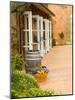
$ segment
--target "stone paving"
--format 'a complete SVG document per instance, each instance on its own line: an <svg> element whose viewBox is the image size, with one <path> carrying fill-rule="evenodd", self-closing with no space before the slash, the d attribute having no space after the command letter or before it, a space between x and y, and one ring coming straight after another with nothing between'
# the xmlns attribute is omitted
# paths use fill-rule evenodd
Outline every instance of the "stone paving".
<svg viewBox="0 0 75 100"><path fill-rule="evenodd" d="M56 46L51 49L47 54L45 54L42 60L42 65L44 65L48 66L49 72L47 80L41 83L39 83L40 87L43 89L53 89L57 91L62 94L72 94L72 45L66 45L62 46Z"/></svg>

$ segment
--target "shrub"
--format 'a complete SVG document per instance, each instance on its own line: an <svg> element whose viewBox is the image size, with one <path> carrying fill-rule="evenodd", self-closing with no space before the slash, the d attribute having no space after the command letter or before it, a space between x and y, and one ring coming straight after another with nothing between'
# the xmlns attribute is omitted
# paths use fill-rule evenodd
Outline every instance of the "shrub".
<svg viewBox="0 0 75 100"><path fill-rule="evenodd" d="M16 53L18 54L12 55L11 59L11 63L12 69L15 69L22 70L22 66L26 64L26 63L20 54Z"/></svg>
<svg viewBox="0 0 75 100"><path fill-rule="evenodd" d="M14 71L13 70L11 77L11 96L12 98L19 97L26 97L24 96L28 94L26 94L29 89L32 88L39 88L38 84L37 83L35 79L34 81L34 78L32 76L21 71L16 71L18 70Z"/></svg>
<svg viewBox="0 0 75 100"><path fill-rule="evenodd" d="M54 91L52 90L43 90L39 88L30 88L28 92L29 96L32 97L34 97L45 96L49 96L54 95Z"/></svg>
<svg viewBox="0 0 75 100"><path fill-rule="evenodd" d="M44 96L49 96L54 95L54 91L49 91L47 90L45 91L41 89L40 88L37 83L37 82L33 77L32 75L24 73L24 72L16 70L16 71L13 72L11 76L11 98L27 97L31 97Z"/></svg>

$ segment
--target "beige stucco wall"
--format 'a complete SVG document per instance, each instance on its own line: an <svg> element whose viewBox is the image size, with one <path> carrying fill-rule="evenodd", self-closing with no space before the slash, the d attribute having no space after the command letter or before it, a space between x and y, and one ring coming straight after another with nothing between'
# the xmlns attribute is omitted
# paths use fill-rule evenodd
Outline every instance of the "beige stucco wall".
<svg viewBox="0 0 75 100"><path fill-rule="evenodd" d="M49 4L48 7L55 15L55 17L53 17L53 38L57 39L56 40L57 45L62 44L67 44L68 41L70 44L70 37L72 33L71 32L71 25L70 20L71 22L70 17L72 14L72 6L67 6L59 5L55 5ZM61 38L60 40L59 33L63 32L64 34L64 39L62 40Z"/></svg>

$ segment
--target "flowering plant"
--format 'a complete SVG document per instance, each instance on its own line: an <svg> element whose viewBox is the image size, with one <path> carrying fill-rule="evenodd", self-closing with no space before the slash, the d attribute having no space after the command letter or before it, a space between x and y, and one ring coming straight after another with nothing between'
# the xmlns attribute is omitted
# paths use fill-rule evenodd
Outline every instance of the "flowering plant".
<svg viewBox="0 0 75 100"><path fill-rule="evenodd" d="M32 69L32 73L37 80L37 81L41 82L47 79L48 73L49 71L47 67L45 66L38 67L40 66L33 68Z"/></svg>
<svg viewBox="0 0 75 100"><path fill-rule="evenodd" d="M40 73L44 73L42 72L47 73L49 72L49 71L47 67L45 66L38 66L36 67L31 69L32 74Z"/></svg>

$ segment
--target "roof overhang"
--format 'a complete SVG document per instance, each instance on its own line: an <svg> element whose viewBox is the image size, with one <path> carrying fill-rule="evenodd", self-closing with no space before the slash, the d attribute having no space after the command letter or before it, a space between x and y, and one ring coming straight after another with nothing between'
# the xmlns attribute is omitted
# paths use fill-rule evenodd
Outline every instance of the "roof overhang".
<svg viewBox="0 0 75 100"><path fill-rule="evenodd" d="M36 7L42 11L49 16L55 16L55 14L44 5L46 4L38 3L31 3L19 2L11 2L10 8L11 6L11 12L13 12L20 8L25 6L26 5L30 5L28 6L32 5Z"/></svg>
<svg viewBox="0 0 75 100"><path fill-rule="evenodd" d="M49 16L52 16L50 15L55 16L55 14L44 5L41 3L42 4L33 3L32 5L36 6L36 7L45 13Z"/></svg>

